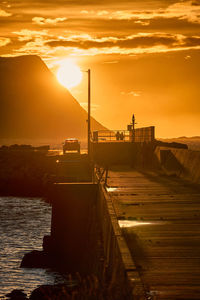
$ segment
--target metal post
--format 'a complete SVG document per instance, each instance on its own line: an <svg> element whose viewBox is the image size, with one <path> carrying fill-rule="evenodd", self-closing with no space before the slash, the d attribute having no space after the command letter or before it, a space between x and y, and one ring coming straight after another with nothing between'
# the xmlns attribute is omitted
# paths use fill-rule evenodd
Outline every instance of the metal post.
<svg viewBox="0 0 200 300"><path fill-rule="evenodd" d="M133 134L132 138L132 142L135 142L135 117L133 113L132 120L132 136Z"/></svg>
<svg viewBox="0 0 200 300"><path fill-rule="evenodd" d="M89 68L87 72L88 72L88 158L90 161L90 136L91 128L90 130L91 120L91 71Z"/></svg>

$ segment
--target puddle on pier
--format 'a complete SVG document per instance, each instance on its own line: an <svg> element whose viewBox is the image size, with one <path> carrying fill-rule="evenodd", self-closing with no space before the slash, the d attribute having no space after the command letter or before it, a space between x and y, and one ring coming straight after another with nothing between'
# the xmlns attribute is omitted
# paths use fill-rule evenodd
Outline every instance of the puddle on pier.
<svg viewBox="0 0 200 300"><path fill-rule="evenodd" d="M120 190L116 187L106 187L106 191L109 192L114 192Z"/></svg>
<svg viewBox="0 0 200 300"><path fill-rule="evenodd" d="M123 228L133 227L138 226L148 225L152 225L156 223L151 222L147 222L132 220L119 220L118 222L120 227Z"/></svg>
<svg viewBox="0 0 200 300"><path fill-rule="evenodd" d="M120 194L127 194L136 196L138 194L134 193L131 193L129 192L133 190L133 187L119 186L107 186L105 187L106 191L111 193L114 192L118 192Z"/></svg>
<svg viewBox="0 0 200 300"><path fill-rule="evenodd" d="M168 224L171 223L167 221L163 221L149 222L142 221L132 220L118 220L118 223L121 228L127 228L139 226L152 225L159 225Z"/></svg>

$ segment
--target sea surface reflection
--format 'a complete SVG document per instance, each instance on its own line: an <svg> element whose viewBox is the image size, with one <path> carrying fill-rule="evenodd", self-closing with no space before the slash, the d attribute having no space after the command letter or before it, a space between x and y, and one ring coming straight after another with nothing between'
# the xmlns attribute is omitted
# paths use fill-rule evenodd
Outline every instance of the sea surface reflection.
<svg viewBox="0 0 200 300"><path fill-rule="evenodd" d="M60 283L65 281L64 277L58 273L49 270L37 269L27 269L19 267L24 254L32 250L42 250L42 244L43 236L50 233L51 213L51 207L41 199L37 198L2 197L0 197L0 298L14 289L24 289L25 293L29 294L33 289L42 284L47 284Z"/></svg>

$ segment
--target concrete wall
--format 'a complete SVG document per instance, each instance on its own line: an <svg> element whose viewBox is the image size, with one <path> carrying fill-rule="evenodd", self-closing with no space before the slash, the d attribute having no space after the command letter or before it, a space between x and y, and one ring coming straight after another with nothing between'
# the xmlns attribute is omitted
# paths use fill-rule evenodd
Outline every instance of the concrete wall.
<svg viewBox="0 0 200 300"><path fill-rule="evenodd" d="M87 155L84 154L82 155L75 153L68 153L66 154L61 156L57 156L57 157L53 159L56 160L55 168L54 173L55 171L55 176L54 181L57 182L83 182L90 181L92 180L91 176L92 172L91 171L90 166Z"/></svg>
<svg viewBox="0 0 200 300"><path fill-rule="evenodd" d="M125 241L122 235L111 200L103 185L98 185L91 183L66 183L64 184L55 184L51 194L52 212L51 245L53 245L51 252L56 258L58 262L58 266L69 272L78 272L85 275L95 274L105 289L109 299L121 300L122 299L144 299L143 287L139 276Z"/></svg>
<svg viewBox="0 0 200 300"><path fill-rule="evenodd" d="M174 174L178 176L199 184L200 184L200 151L194 151L186 149L180 149L164 147L156 147L155 151L155 155L160 163L160 164L162 168L167 174L172 175Z"/></svg>
<svg viewBox="0 0 200 300"><path fill-rule="evenodd" d="M94 240L96 243L96 235L97 235L95 222L96 218L97 193L98 189L97 185L92 183L63 183L54 185L51 196L52 208L51 239L53 244L53 251L57 257L60 257L61 261L61 267L66 268L69 272L89 270L90 261L92 261L93 254L96 250Z"/></svg>
<svg viewBox="0 0 200 300"><path fill-rule="evenodd" d="M143 166L152 163L151 160L155 147L155 143L139 143L133 142L135 143L125 142L112 142L108 143L108 142L105 143L92 143L92 153L93 161L101 165L108 166L108 167L113 165L120 164L127 164L133 166Z"/></svg>
<svg viewBox="0 0 200 300"><path fill-rule="evenodd" d="M108 166L113 164L117 164L130 163L131 161L131 154L134 150L133 145L132 143L124 142L105 142L107 143L101 142L103 143L91 143L91 151L93 159L96 163L98 163L102 165L106 165Z"/></svg>
<svg viewBox="0 0 200 300"><path fill-rule="evenodd" d="M153 142L155 139L155 127L153 126L148 127L138 128L134 129L134 138L133 138L135 142Z"/></svg>

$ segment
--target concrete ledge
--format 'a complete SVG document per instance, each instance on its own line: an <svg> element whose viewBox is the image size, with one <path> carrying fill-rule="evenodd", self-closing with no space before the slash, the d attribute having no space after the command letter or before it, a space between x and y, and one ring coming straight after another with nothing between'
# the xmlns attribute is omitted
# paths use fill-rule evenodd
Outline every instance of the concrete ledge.
<svg viewBox="0 0 200 300"><path fill-rule="evenodd" d="M159 161L163 170L169 175L173 174L183 178L191 181L195 183L200 184L200 151L196 151L185 149L180 149L164 147L156 147L155 152L155 154Z"/></svg>
<svg viewBox="0 0 200 300"><path fill-rule="evenodd" d="M121 231L116 215L112 201L110 197L105 190L104 186L101 184L99 187L99 194L98 209L100 216L100 220L102 228L102 232L104 244L105 264L105 273L106 281L110 282L110 289L115 289L117 285L122 296L118 299L127 299L123 297L128 295L129 299L146 299L145 294L144 288L140 277L127 245Z"/></svg>

